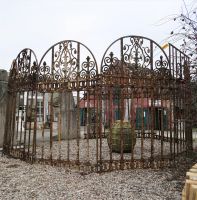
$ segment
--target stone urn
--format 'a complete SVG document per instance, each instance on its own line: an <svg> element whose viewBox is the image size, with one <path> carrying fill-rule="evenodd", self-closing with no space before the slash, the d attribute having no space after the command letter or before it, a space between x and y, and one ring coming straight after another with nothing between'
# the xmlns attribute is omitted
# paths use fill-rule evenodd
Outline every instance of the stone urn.
<svg viewBox="0 0 197 200"><path fill-rule="evenodd" d="M130 123L127 121L123 121L121 126L121 122L122 121L118 120L117 121L116 120L112 126L111 136L112 142L112 152L115 152L120 153L121 151L121 128L122 128L123 146L123 151L124 153L128 153L132 152L136 143L136 136L135 131L133 127L131 127ZM106 132L108 144L110 148L110 132L109 128Z"/></svg>

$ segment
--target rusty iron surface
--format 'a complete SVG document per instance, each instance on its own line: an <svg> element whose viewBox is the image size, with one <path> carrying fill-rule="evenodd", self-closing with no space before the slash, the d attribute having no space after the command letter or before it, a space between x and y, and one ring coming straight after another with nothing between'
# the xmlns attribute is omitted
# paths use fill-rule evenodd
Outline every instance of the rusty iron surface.
<svg viewBox="0 0 197 200"><path fill-rule="evenodd" d="M178 156L192 149L192 133L191 100L189 58L182 52L171 44L168 45L168 50L164 51L159 45L152 40L141 36L127 36L118 39L109 46L104 54L99 69L93 53L86 46L79 42L70 40L60 42L49 48L38 63L35 53L30 49L25 49L21 51L13 62L10 71L8 86L8 98L3 153L33 163L40 163L73 168L84 171L102 172L122 169L149 168L160 168L168 166L172 166ZM130 152L124 153L124 147L129 137L125 136L124 122L127 122L132 129L129 133L135 135L136 143ZM120 152L114 152L112 147L116 139L120 145ZM121 123L117 138L114 135L114 123Z"/></svg>

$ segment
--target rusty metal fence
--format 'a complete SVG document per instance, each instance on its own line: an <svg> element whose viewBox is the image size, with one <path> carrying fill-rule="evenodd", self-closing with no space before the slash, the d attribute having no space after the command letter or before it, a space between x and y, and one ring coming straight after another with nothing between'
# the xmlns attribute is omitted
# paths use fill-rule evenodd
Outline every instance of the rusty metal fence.
<svg viewBox="0 0 197 200"><path fill-rule="evenodd" d="M86 46L79 42L69 40L60 42L49 48L38 63L35 53L30 49L23 49L13 62L9 76L7 112L3 151L4 154L31 162L36 162L73 168L79 170L100 172L121 169L146 168L158 168L173 165L177 156L192 149L192 140L191 105L190 98L191 94L190 85L189 58L170 43L165 51L152 40L139 36L127 36L118 39L109 46L104 54L99 69L93 54Z"/></svg>

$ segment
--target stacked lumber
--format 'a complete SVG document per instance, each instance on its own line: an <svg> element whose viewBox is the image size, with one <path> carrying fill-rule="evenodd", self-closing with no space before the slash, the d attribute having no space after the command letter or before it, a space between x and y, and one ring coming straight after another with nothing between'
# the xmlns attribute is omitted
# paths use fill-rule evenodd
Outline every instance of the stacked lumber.
<svg viewBox="0 0 197 200"><path fill-rule="evenodd" d="M186 180L185 185L182 192L182 200L197 200L197 164L195 164L186 174Z"/></svg>

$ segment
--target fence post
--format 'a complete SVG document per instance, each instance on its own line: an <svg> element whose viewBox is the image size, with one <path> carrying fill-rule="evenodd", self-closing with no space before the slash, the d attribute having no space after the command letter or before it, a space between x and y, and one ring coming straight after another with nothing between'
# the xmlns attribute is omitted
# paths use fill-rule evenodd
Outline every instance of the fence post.
<svg viewBox="0 0 197 200"><path fill-rule="evenodd" d="M6 70L4 70L0 69L0 149L3 145L4 129L5 123L6 109L7 93L8 76L8 74Z"/></svg>
<svg viewBox="0 0 197 200"><path fill-rule="evenodd" d="M185 93L186 98L185 107L185 125L186 143L186 148L187 152L189 152L193 151L193 146L192 129L192 98L191 87L191 83L190 70L189 65L187 61L185 61L184 66L185 85L185 89L186 95Z"/></svg>

